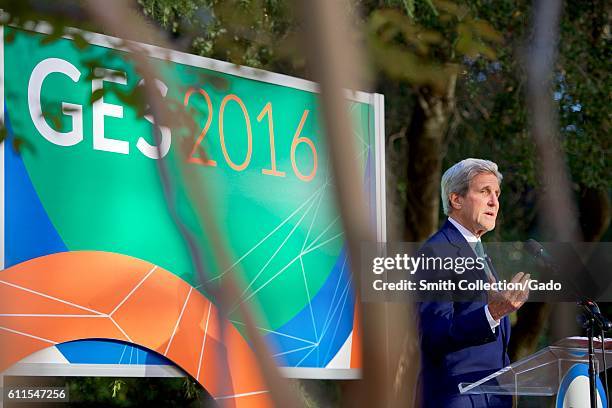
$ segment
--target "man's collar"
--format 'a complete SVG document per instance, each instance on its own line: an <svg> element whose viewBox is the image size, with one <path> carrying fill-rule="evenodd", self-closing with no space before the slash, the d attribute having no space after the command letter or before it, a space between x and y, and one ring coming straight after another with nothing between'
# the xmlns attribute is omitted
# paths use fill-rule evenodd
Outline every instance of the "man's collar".
<svg viewBox="0 0 612 408"><path fill-rule="evenodd" d="M475 236L474 234L462 225L456 220L449 216L448 221L455 226L457 230L458 230L468 243L475 243L480 241L480 238Z"/></svg>

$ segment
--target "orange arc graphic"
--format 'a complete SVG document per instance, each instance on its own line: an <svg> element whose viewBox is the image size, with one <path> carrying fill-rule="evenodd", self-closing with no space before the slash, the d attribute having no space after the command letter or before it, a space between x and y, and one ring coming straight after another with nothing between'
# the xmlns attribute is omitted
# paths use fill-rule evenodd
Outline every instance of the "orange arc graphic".
<svg viewBox="0 0 612 408"><path fill-rule="evenodd" d="M0 272L0 341L3 351L0 355L0 372L34 352L62 342L91 338L107 338L131 342L162 354L194 378L224 407L268 407L272 404L255 356L246 341L228 320L220 316L216 307L198 291L175 275L148 262L127 256L105 252L77 251L54 254L28 261Z"/></svg>

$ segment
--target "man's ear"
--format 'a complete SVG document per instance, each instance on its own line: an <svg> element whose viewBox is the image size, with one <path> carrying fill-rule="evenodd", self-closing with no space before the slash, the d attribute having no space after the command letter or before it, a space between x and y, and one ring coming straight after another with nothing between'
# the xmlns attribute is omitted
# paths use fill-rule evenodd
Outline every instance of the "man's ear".
<svg viewBox="0 0 612 408"><path fill-rule="evenodd" d="M449 200L451 205L453 209L458 210L462 208L463 201L463 197L456 193L451 193L449 196Z"/></svg>

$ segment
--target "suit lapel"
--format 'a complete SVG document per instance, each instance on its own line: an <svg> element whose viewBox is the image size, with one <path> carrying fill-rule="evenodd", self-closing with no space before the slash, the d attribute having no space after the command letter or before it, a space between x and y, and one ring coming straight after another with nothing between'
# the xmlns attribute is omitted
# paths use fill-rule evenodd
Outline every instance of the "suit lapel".
<svg viewBox="0 0 612 408"><path fill-rule="evenodd" d="M464 258L475 258L476 255L473 249L462 234L459 231L450 221L447 220L441 229L451 245L456 248L456 256ZM486 275L483 275L484 271L477 269L469 271L466 271L466 274L473 274L474 279L484 279L486 282Z"/></svg>
<svg viewBox="0 0 612 408"><path fill-rule="evenodd" d="M457 255L464 257L474 257L474 253L466 239L464 237L454 225L447 219L441 230L448 240L451 245L457 249Z"/></svg>

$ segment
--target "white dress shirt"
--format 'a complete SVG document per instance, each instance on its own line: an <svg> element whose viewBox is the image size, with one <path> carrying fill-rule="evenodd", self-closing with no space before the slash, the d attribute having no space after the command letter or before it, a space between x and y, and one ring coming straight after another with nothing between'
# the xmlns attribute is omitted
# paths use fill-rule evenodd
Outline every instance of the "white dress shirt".
<svg viewBox="0 0 612 408"><path fill-rule="evenodd" d="M481 241L479 237L477 237L470 231L458 222L451 217L447 218L458 230L470 245L470 247L474 250L475 243ZM491 315L487 304L484 307L486 317L493 332L495 332L495 328L500 325L500 321L494 319Z"/></svg>

